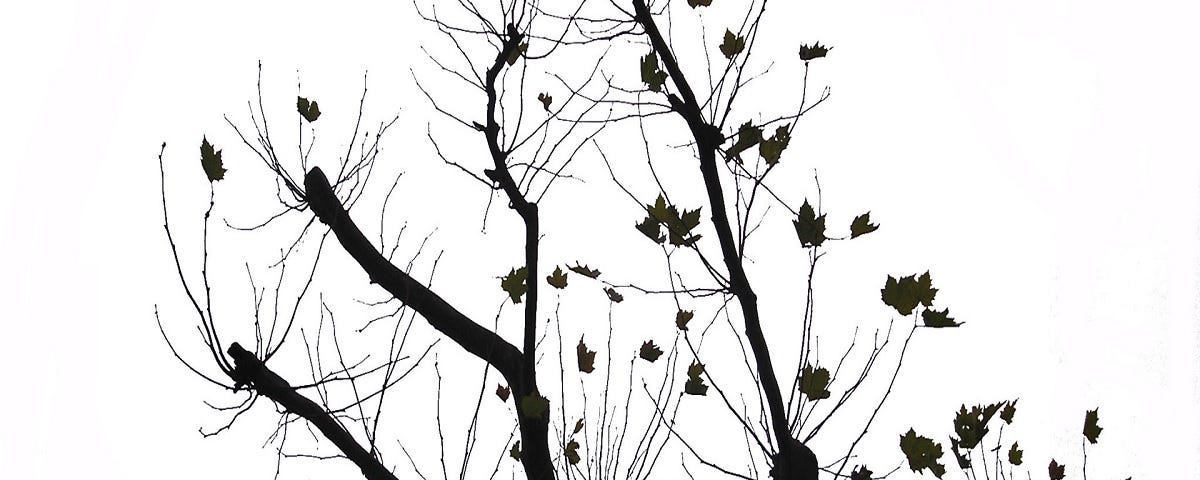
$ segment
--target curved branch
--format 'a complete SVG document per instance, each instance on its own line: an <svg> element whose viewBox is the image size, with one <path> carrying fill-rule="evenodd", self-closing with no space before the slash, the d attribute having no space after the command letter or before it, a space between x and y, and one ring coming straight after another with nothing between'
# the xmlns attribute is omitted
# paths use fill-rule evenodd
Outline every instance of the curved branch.
<svg viewBox="0 0 1200 480"><path fill-rule="evenodd" d="M732 233L716 161L716 152L723 138L718 128L707 122L692 90L644 0L633 0L636 21L641 24L682 99L668 94L668 101L686 122L695 139L700 161L700 170L707 190L714 226L729 275L731 291L738 297L745 321L746 335L754 354L763 392L767 400L770 419L779 450L771 476L777 479L815 479L817 475L816 459L808 447L791 437L788 426L786 410L760 321L756 295L752 289L745 273Z"/></svg>
<svg viewBox="0 0 1200 480"><path fill-rule="evenodd" d="M288 382L265 366L258 358L235 342L228 348L228 353L235 363L235 369L229 374L237 383L251 386L254 390L274 401L287 411L305 419L315 426L353 462L360 468L366 478L370 480L397 480L396 476L358 443L349 432L342 427L332 415L316 403L298 393Z"/></svg>
<svg viewBox="0 0 1200 480"><path fill-rule="evenodd" d="M365 236L353 221L334 193L327 178L319 167L313 167L305 177L305 194L310 207L323 224L328 225L344 248L359 264L374 283L378 284L399 300L408 305L425 318L432 326L471 353L494 367L508 380L515 383L519 377L521 354L517 348L492 331L481 326L460 312L435 293L388 261Z"/></svg>

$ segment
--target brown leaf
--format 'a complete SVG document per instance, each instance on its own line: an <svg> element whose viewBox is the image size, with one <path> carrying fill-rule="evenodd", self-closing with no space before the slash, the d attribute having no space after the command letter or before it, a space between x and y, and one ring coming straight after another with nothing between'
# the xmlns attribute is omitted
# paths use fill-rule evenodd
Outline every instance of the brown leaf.
<svg viewBox="0 0 1200 480"><path fill-rule="evenodd" d="M681 310L677 312L676 319L676 325L678 329L684 331L688 330L687 324L694 316L694 311L685 311Z"/></svg>
<svg viewBox="0 0 1200 480"><path fill-rule="evenodd" d="M596 352L589 350L584 342L582 335L577 347L577 360L579 371L586 373L591 373L594 369L594 363Z"/></svg>
<svg viewBox="0 0 1200 480"><path fill-rule="evenodd" d="M659 347L655 345L653 341L647 341L642 344L639 353L640 358L652 362L656 361L663 353Z"/></svg>
<svg viewBox="0 0 1200 480"><path fill-rule="evenodd" d="M610 300L615 303L619 303L623 301L623 296L611 288L605 288L605 292Z"/></svg>

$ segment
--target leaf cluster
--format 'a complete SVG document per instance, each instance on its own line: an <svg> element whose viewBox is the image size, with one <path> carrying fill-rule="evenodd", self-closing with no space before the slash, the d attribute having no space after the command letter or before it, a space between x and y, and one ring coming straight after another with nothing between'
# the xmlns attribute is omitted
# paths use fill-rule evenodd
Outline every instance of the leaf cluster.
<svg viewBox="0 0 1200 480"><path fill-rule="evenodd" d="M656 243L661 244L668 241L675 246L690 246L700 239L701 235L691 233L699 225L701 209L687 210L680 211L675 205L668 205L661 193L654 203L646 205L647 216L642 222L635 224L635 228ZM666 227L666 236L662 232L662 227Z"/></svg>
<svg viewBox="0 0 1200 480"><path fill-rule="evenodd" d="M882 301L887 305L892 307L902 315L909 315L919 304L930 308L938 289L932 287L930 274L927 272L918 277L911 275L897 279L889 275L881 292Z"/></svg>

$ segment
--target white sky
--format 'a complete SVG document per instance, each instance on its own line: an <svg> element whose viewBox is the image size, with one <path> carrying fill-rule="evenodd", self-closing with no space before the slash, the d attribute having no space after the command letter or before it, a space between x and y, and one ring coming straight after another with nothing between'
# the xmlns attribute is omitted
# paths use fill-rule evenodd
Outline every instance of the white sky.
<svg viewBox="0 0 1200 480"><path fill-rule="evenodd" d="M956 406L1021 397L1015 430L1036 479L1052 455L1077 479L1082 412L1100 406L1101 442L1089 450L1089 473L1096 478L1200 478L1200 247L1200 152L1197 147L1200 71L1193 62L1200 8L1186 2L873 1L778 4L765 53L778 64L775 82L794 82L796 44L818 40L835 46L829 58L814 63L813 86L831 85L833 97L801 122L779 181L796 204L815 195L811 179L816 168L833 224L869 209L883 228L862 240L834 248L821 266L817 317L834 352L844 347L852 324L884 325L889 317L877 294L885 276L932 270L940 301L967 325L956 331L919 331L898 387L859 453L879 472L902 460L894 438L910 427L945 444ZM6 478L156 478L171 470L174 478L267 478L275 469L274 453L261 447L276 415L264 402L228 434L203 440L195 429L219 426L226 418L201 404L231 400L175 363L153 323L156 303L184 342L195 340L161 229L156 158L160 142L167 141L168 187L185 244L193 255L204 191L195 151L202 134L222 148L230 179L218 185L218 216L245 224L270 208L259 166L222 120L223 113L244 124L258 59L264 60L264 88L281 113L290 110L299 68L305 94L321 100L329 152L341 149L365 70L370 70L369 119L401 115L381 160L406 171L388 229L410 220L403 258L436 226L431 248L445 251L436 275L463 310L487 322L503 297L494 280L518 259L510 212L493 204L494 229L480 236L478 222L487 194L436 159L424 133L426 121L459 152L480 152L480 140L433 116L407 69L435 78L417 45L445 48L404 2L112 2L43 1L0 6L0 91L5 96L0 126L8 182L0 192L0 287L5 307L0 359L8 367L0 406L10 415L0 435L0 470ZM548 218L546 264L580 260L620 273L627 250L648 248L631 228L638 212L605 177L594 154L579 158L586 185L563 189L544 209ZM801 277L789 274L797 250L786 217L774 212L774 228L762 232L758 281L773 348L785 353ZM229 256L216 269L216 282L229 294L229 316L248 311L241 256ZM613 311L617 325L669 344L670 324L627 303ZM601 339L605 303L569 287L563 310L573 307L590 339ZM375 296L339 249L329 247L330 271L347 271L335 302ZM346 461L321 466L297 459L283 463L284 478L334 478L356 473ZM409 444L429 443L429 398L401 404L392 407L421 421L398 430ZM452 395L444 407L460 436L471 400ZM618 200L587 225L567 217L596 205L596 196ZM423 366L403 390L424 398L433 372ZM638 155L612 134L601 138L611 157ZM452 343L438 347L444 365L467 365ZM713 457L737 465L741 456L712 447ZM619 74L633 82L635 57L628 55ZM505 422L504 411L492 397L491 413ZM470 392L470 381L446 386ZM404 464L395 447L388 458Z"/></svg>

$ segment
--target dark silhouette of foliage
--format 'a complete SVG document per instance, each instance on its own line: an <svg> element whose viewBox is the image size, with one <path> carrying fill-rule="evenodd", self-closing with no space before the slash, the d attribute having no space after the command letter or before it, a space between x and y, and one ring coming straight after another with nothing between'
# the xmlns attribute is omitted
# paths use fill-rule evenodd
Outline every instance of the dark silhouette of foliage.
<svg viewBox="0 0 1200 480"><path fill-rule="evenodd" d="M221 152L202 135L200 161L211 192L202 220L199 277L181 261L170 221L163 152L159 154L164 224L178 274L205 351L203 361L181 354L156 311L160 330L177 359L200 378L243 398L225 426L205 435L223 433L262 396L274 404L281 418L272 439L282 460L289 424L309 425L341 452L333 458L347 458L369 479L397 479L377 434L386 399L436 395L441 470L447 479L441 409L442 375L435 356L436 389L399 383L425 362L435 345L410 355L407 333L418 315L455 348L479 360L483 369L459 475L464 478L474 450L480 406L494 382L496 397L510 407L515 425L491 472L494 478L506 456L519 463L525 478L651 478L668 445L679 450L681 467L690 477L689 462L730 477L793 480L883 478L907 465L911 471L945 476L944 444L966 477L977 478L977 466L998 480L1013 478L1012 467L1025 463L1016 442L1003 450L1003 428L1014 420L1016 400L958 409L948 444L910 430L900 436L899 452L871 452L871 461L898 464L878 477L855 452L893 391L916 331L960 327L946 307L933 308L937 292L929 273L885 278L879 299L912 327L876 331L871 346L858 345L858 329L836 365L818 352L814 329L813 286L819 260L836 246L879 230L868 212L846 219L824 211L819 190L791 199L771 175L798 163L793 135L800 118L829 98L828 87L813 99L807 93L811 62L827 57L832 47L818 43L801 44L796 58L804 72L796 90L772 95L772 105L742 106L746 85L768 71L748 63L759 44L767 0L737 7L692 0L682 14L708 24L699 12L744 7L738 28L724 26L720 44L679 41L668 0L543 4L535 0L505 0L498 3L446 2L461 19L417 5L418 14L462 57L460 67L429 53L435 68L479 95L471 114L456 113L442 100L462 92L432 92L417 74L416 86L435 111L456 129L454 143L475 142L483 156L463 159L446 157L431 126L427 137L442 162L503 203L521 226L520 260L483 295L498 295L521 315L519 340L509 340L493 327L467 315L413 270L415 259L404 264L394 259L399 240L389 249L383 233L387 209L399 182L398 176L375 213L356 206L373 175L383 138L396 119L364 128L365 87L346 152L335 159L309 159L322 111L314 98L297 95L298 148L293 159L273 144L262 93L261 64L257 104L251 103L250 128L226 118L236 135L272 176L280 213L239 231L259 232L283 218L300 218L302 225L266 268L278 277L273 289L260 285L248 260L245 264L253 297L254 343L224 342L211 301L225 289L209 283L209 224L216 200L215 182L226 177ZM602 264L607 276L583 263L543 258L543 237L557 225L540 208L553 187L573 179L571 166L590 151L631 203L633 228L607 233L650 238L641 244L665 259L668 288L615 281L628 266ZM339 249L387 298L359 304L392 309L356 329L360 335L378 321L393 324L386 353L357 362L346 359L334 310L320 292L316 336L296 325L324 250ZM761 310L748 246L771 207L786 211L807 264L807 278L792 279L805 293L796 297L800 333L784 355L771 353L767 339L783 327ZM612 348L612 309L629 295L669 299L675 322L674 339L639 337L641 348ZM566 290L586 289L609 300L609 337L588 346L582 333L574 349L574 370L556 304L548 321L548 303ZM731 418L737 430L710 434L744 439L746 460L733 463L694 446L678 415L683 402L707 402ZM690 155L691 178L661 178L646 125L653 119L679 127ZM653 188L627 182L600 144L629 124L637 126ZM273 369L272 357L298 335L312 372L310 384L291 383ZM526 85L531 64L554 66L565 51L595 68L581 81L568 81L551 67L546 73L558 86ZM859 413L843 409L880 367L877 360L900 343L884 390ZM814 440L835 416L855 419L849 444L816 452ZM738 348L714 353L703 344L724 319ZM602 389L590 396L581 376L582 400L567 395L567 374L603 378ZM1094 445L1100 433L1097 409L1086 412L1083 436ZM678 186L692 180L703 198L685 198ZM866 361L858 368L844 363L854 349L865 352ZM616 74L600 71L611 51L621 69ZM353 401L338 405L329 391L342 388ZM630 361L625 385L611 383L625 374L613 359ZM1051 460L1050 476L1062 479L1065 467ZM720 367L739 362L746 370L735 376ZM326 103L333 123L333 114L353 107ZM399 444L410 465L420 475L419 463ZM378 240L362 230L378 220ZM706 301L716 308L697 317ZM614 206L621 197L596 202Z"/></svg>

